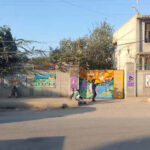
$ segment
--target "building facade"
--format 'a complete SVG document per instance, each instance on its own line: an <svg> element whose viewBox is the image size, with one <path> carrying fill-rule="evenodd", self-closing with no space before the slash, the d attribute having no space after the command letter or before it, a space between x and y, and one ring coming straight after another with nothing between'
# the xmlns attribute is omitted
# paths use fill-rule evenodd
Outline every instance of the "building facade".
<svg viewBox="0 0 150 150"><path fill-rule="evenodd" d="M135 15L121 27L115 32L113 36L114 38L114 42L116 45L115 57L114 60L116 69L123 69L125 73L124 85L125 95L128 96L150 96L150 90L146 84L147 84L148 80L148 75L150 75L150 24L150 15L142 15L138 13ZM129 84L132 77L133 83L134 84ZM141 81L139 84L139 80ZM129 78L130 75L130 80ZM131 85L133 86L128 86Z"/></svg>

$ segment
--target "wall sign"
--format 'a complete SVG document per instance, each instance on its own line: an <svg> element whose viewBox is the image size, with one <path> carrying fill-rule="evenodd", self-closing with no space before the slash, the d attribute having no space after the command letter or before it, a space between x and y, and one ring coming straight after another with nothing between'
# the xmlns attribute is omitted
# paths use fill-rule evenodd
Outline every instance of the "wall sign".
<svg viewBox="0 0 150 150"><path fill-rule="evenodd" d="M27 85L27 76L23 74L15 74L13 75L9 75L4 77L4 88L8 88L13 86L20 87L21 86L22 87L26 87Z"/></svg>
<svg viewBox="0 0 150 150"><path fill-rule="evenodd" d="M145 78L145 86L146 88L150 88L150 75L146 75Z"/></svg>
<svg viewBox="0 0 150 150"><path fill-rule="evenodd" d="M34 74L34 87L37 88L56 88L56 74Z"/></svg>
<svg viewBox="0 0 150 150"><path fill-rule="evenodd" d="M71 75L71 88L73 89L77 89L78 87L78 76L77 75L73 75L72 77Z"/></svg>
<svg viewBox="0 0 150 150"><path fill-rule="evenodd" d="M128 72L127 75L127 84L129 87L133 87L134 85L134 73L132 72Z"/></svg>

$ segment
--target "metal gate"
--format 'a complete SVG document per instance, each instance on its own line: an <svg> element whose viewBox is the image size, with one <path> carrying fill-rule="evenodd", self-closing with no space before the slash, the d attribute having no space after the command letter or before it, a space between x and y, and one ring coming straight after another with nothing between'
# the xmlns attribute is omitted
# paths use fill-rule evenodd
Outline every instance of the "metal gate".
<svg viewBox="0 0 150 150"><path fill-rule="evenodd" d="M115 98L122 98L124 97L124 93L123 88L124 87L123 82L123 70L87 70L85 71L81 70L79 76L79 85L80 93L84 98L88 98L92 97L92 84L91 82L94 78L97 85L96 89L97 97L98 98L106 98L110 99Z"/></svg>

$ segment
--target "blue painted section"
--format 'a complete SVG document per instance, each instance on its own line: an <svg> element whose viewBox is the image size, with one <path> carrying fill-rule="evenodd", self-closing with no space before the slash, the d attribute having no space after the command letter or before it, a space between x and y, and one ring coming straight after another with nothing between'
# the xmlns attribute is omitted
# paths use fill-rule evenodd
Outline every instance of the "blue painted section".
<svg viewBox="0 0 150 150"><path fill-rule="evenodd" d="M98 85L96 88L97 97L95 98L111 98L109 99L113 98L112 94L111 93L111 89L112 87L111 86L107 88L105 87L107 86L104 86Z"/></svg>

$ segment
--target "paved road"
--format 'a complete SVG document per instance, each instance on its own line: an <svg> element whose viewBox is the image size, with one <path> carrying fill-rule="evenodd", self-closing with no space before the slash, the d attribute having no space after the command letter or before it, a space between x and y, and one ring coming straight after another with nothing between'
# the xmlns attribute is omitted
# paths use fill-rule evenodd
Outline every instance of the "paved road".
<svg viewBox="0 0 150 150"><path fill-rule="evenodd" d="M134 100L123 100L119 101L115 100L101 100L95 103L76 108L58 109L45 110L39 111L11 110L8 111L4 110L0 110L0 150L150 150L150 103L145 102L145 99L140 99Z"/></svg>

